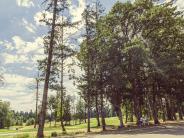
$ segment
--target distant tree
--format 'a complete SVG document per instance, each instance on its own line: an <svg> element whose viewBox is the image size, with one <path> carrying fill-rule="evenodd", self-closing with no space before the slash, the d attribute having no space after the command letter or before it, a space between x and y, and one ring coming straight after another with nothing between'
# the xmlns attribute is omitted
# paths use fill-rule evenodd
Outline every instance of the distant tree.
<svg viewBox="0 0 184 138"><path fill-rule="evenodd" d="M55 121L57 116L55 116L55 113L57 109L57 104L56 97L52 95L50 97L49 95L48 102L48 108L50 111L50 120L49 118L50 122L50 126L51 126L51 122L53 118L54 115Z"/></svg>
<svg viewBox="0 0 184 138"><path fill-rule="evenodd" d="M76 119L79 119L79 123L80 125L82 121L85 120L85 104L82 100L81 98L77 103L76 107L76 111L75 115Z"/></svg>
<svg viewBox="0 0 184 138"><path fill-rule="evenodd" d="M12 118L10 110L10 103L8 102L4 102L0 100L0 129L2 129L6 127L10 127L11 123L11 118Z"/></svg>
<svg viewBox="0 0 184 138"><path fill-rule="evenodd" d="M65 98L64 102L64 106L63 119L65 121L65 125L70 125L71 117L71 96L67 95Z"/></svg>

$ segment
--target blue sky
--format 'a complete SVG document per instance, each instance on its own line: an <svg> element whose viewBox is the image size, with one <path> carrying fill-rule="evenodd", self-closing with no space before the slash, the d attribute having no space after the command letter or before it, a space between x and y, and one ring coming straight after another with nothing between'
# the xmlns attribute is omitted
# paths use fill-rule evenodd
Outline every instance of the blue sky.
<svg viewBox="0 0 184 138"><path fill-rule="evenodd" d="M16 110L20 110L29 111L30 109L34 109L35 98L35 90L30 88L31 85L34 85L34 78L37 74L36 63L37 60L43 57L43 53L42 36L46 33L46 28L40 25L39 20L40 14L43 10L43 7L40 7L42 0L0 0L0 69L3 74L4 78L4 85L0 87L0 99L10 101L12 109ZM85 0L72 0L72 5L70 9L70 13L73 17L73 21L81 20L81 14L85 6ZM76 88L72 84L72 82L65 78L65 85L67 89L70 93L76 93ZM108 11L117 0L101 0L101 2L106 9ZM179 5L181 10L184 7L183 0L178 0L177 5ZM77 34L77 30L70 30L73 34ZM127 0L118 0L123 2ZM80 38L76 38L80 42ZM40 89L40 94L42 91Z"/></svg>
<svg viewBox="0 0 184 138"><path fill-rule="evenodd" d="M29 88L32 84L34 87L34 78L37 73L36 64L38 59L43 57L43 52L42 37L46 32L44 27L40 25L39 21L40 13L45 9L41 5L42 0L0 0L0 63L1 71L4 77L4 85L0 87L0 99L10 101L12 109L19 110L29 111L30 109L34 109L35 98L35 90ZM72 0L72 7L70 8L70 12L73 16L73 20L76 21L81 19L81 14L85 6L85 0ZM75 87L72 86L72 82L65 78L65 85L70 93L74 93L77 91ZM115 0L101 0L102 3L107 10L117 1ZM74 35L78 30L72 30ZM42 91L40 89L40 94Z"/></svg>

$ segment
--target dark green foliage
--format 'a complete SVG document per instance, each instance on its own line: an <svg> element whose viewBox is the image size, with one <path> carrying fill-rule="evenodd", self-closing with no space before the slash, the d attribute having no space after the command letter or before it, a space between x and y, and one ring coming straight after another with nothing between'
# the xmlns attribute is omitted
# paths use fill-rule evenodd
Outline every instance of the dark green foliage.
<svg viewBox="0 0 184 138"><path fill-rule="evenodd" d="M183 31L184 27L184 22L183 13L179 11L174 6L172 2L161 4L156 4L151 0L137 0L132 3L129 2L125 3L117 2L108 14L98 19L95 25L89 22L87 29L93 31L88 33L87 38L82 43L78 58L85 73L79 81L79 88L85 101L89 93L91 98L92 96L104 94L105 98L112 104L120 120L120 126L123 126L121 109L123 104L125 106L127 114L132 121L134 114L139 125L139 121L142 116L148 116L153 119L155 124L159 124L159 120L161 116L163 120L167 119L172 120L176 119L176 112L178 112L181 120L183 117L183 110L184 94L182 91L184 84L183 52L184 48L184 35ZM93 20L93 14L89 14L89 19ZM90 75L90 82L87 80ZM98 89L97 93L93 93ZM94 33L96 31L99 33Z"/></svg>

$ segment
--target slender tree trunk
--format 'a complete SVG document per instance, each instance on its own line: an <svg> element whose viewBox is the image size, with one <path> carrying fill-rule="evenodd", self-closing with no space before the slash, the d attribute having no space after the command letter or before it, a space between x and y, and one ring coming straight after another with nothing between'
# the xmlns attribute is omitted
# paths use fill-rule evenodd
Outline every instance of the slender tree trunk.
<svg viewBox="0 0 184 138"><path fill-rule="evenodd" d="M171 102L172 104L171 105L172 115L175 121L176 120L177 120L176 114L177 110L175 107L175 103L173 99L174 98L171 98Z"/></svg>
<svg viewBox="0 0 184 138"><path fill-rule="evenodd" d="M50 126L51 128L52 116L52 111L51 109L50 121Z"/></svg>
<svg viewBox="0 0 184 138"><path fill-rule="evenodd" d="M120 122L120 126L118 127L123 128L124 126L123 121L123 117L121 109L119 109L118 112L118 117Z"/></svg>
<svg viewBox="0 0 184 138"><path fill-rule="evenodd" d="M86 121L87 117L87 105L85 105L85 120L84 118L85 123L87 123L87 119Z"/></svg>
<svg viewBox="0 0 184 138"><path fill-rule="evenodd" d="M39 84L39 79L40 78L36 78L36 107L35 118L34 127L35 129L38 122L38 98ZM37 76L39 77L39 75Z"/></svg>
<svg viewBox="0 0 184 138"><path fill-rule="evenodd" d="M153 100L152 98L153 102L153 106L152 104L153 108L153 114L154 124L160 124L159 120L158 119L158 111L157 106L156 95L155 90L156 92L155 85L154 83L153 86Z"/></svg>
<svg viewBox="0 0 184 138"><path fill-rule="evenodd" d="M162 112L162 119L164 123L166 120L166 113L165 109L166 111L165 107L165 103L161 100L163 99L160 99L160 103L162 110L163 114Z"/></svg>
<svg viewBox="0 0 184 138"><path fill-rule="evenodd" d="M106 130L106 126L105 119L104 106L103 95L101 92L100 97L101 105L100 103L101 114L101 118L102 130L105 131Z"/></svg>
<svg viewBox="0 0 184 138"><path fill-rule="evenodd" d="M128 105L126 100L125 105L125 123L129 122L128 121L128 106L127 108Z"/></svg>
<svg viewBox="0 0 184 138"><path fill-rule="evenodd" d="M180 101L178 101L178 107L179 119L182 120L183 120L182 105Z"/></svg>
<svg viewBox="0 0 184 138"><path fill-rule="evenodd" d="M115 105L115 110L119 120L119 124L120 122L119 128L123 128L124 126L123 121L123 117L121 109L121 106L119 105Z"/></svg>
<svg viewBox="0 0 184 138"><path fill-rule="evenodd" d="M172 114L171 106L170 99L167 95L166 101L166 105L167 113L167 119L170 120L174 120Z"/></svg>
<svg viewBox="0 0 184 138"><path fill-rule="evenodd" d="M61 103L60 108L60 119L62 131L65 132L66 130L64 126L63 119L63 104L64 98L63 100L64 94L64 88L63 83L64 69L64 36L63 32L64 34L63 25L61 28L61 41L62 45L61 50L61 83L60 81L61 89L61 98L60 105ZM63 15L62 16L62 24L64 22Z"/></svg>
<svg viewBox="0 0 184 138"><path fill-rule="evenodd" d="M88 93L88 97L87 110L87 121L88 119L87 124L87 132L90 132L90 112L91 114L90 109L90 98Z"/></svg>
<svg viewBox="0 0 184 138"><path fill-rule="evenodd" d="M56 127L57 117L57 112L55 110L55 122L54 126Z"/></svg>
<svg viewBox="0 0 184 138"><path fill-rule="evenodd" d="M38 138L44 138L44 132L43 134L45 121L47 105L48 92L48 88L50 75L52 60L53 53L53 49L55 33L55 28L57 9L57 4L58 0L54 0L53 16L52 19L52 27L50 41L49 46L49 50L47 64L45 80L44 85L43 97L42 102L42 106L39 118L39 125L37 135Z"/></svg>
<svg viewBox="0 0 184 138"><path fill-rule="evenodd" d="M133 102L131 102L131 109L130 118L130 122L134 122L133 115L134 117L134 112L133 108L134 110L133 106Z"/></svg>
<svg viewBox="0 0 184 138"><path fill-rule="evenodd" d="M140 107L139 106L139 102L136 95L135 97L134 95L134 112L137 120L136 123L138 126L140 124L141 114Z"/></svg>
<svg viewBox="0 0 184 138"><path fill-rule="evenodd" d="M137 121L137 125L141 124L140 123L140 121L142 114L140 108L140 103L139 96L137 92L138 92L136 79L134 79L133 82L133 93L134 107L134 111Z"/></svg>
<svg viewBox="0 0 184 138"><path fill-rule="evenodd" d="M98 96L96 91L95 99L96 113L97 125L99 128L100 124L99 114L98 103Z"/></svg>
<svg viewBox="0 0 184 138"><path fill-rule="evenodd" d="M63 117L63 97L62 99L63 96L61 94L61 99L60 103L61 101L60 106L60 120L62 131L65 132L66 131L64 126Z"/></svg>
<svg viewBox="0 0 184 138"><path fill-rule="evenodd" d="M88 60L87 65L87 121L88 119L87 124L87 132L90 132L90 115L91 117L90 113L91 114L90 110L91 106L90 107L91 102L90 98L91 90L91 80L90 80L92 76L91 75L91 57L90 42L90 34L89 23L88 19L89 13L90 12L86 11L85 20L86 26L85 31L86 29L86 37L87 53L87 62Z"/></svg>

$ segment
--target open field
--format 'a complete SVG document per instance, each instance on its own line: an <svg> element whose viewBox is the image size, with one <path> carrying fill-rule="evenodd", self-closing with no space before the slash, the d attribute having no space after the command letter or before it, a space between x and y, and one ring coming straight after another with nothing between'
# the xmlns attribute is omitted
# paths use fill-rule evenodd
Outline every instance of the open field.
<svg viewBox="0 0 184 138"><path fill-rule="evenodd" d="M119 120L115 117L111 117L113 118L108 118L106 119L106 123L108 127L106 132L101 132L101 128L96 127L96 119L91 119L91 133L89 134L86 133L86 125L88 124L84 124L76 125L66 126L67 133L66 134L62 134L60 127L58 122L56 127L54 127L54 123L53 122L51 128L49 123L46 124L45 131L44 130L45 134L46 137L50 137L52 132L58 132L56 133L63 136L61 137L77 137L98 138L104 138L102 137L111 138L119 138L123 137L128 138L126 137L134 138L134 137L138 138L157 137L157 135L159 135L169 138L169 137L173 138L177 135L177 138L184 137L184 122L171 122L163 123L159 126L153 126L153 125L148 127L138 128L133 124L135 123L127 123L125 128L119 130L118 127ZM34 126L21 126L17 127L13 127L9 129L10 130L4 129L0 130L0 138L34 138L36 134L37 130L32 127ZM14 129L18 128L18 130ZM129 127L126 126L129 125Z"/></svg>
<svg viewBox="0 0 184 138"><path fill-rule="evenodd" d="M37 129L34 129L33 126L15 126L8 129L0 129L0 138L4 138L5 135L8 138L12 138L14 136L18 134L28 134L31 136L29 137L34 137L37 131ZM67 134L72 135L76 133L85 133L86 131L87 124L83 123L84 124L76 125L66 126ZM46 123L45 128L45 134L46 136L50 136L52 132L62 133L61 130L60 123L58 122L55 128L54 123L53 121L51 127L49 123ZM107 119L106 120L107 125L112 126L114 126L114 128L117 128L118 126L119 121L118 120L116 117L112 117ZM96 125L97 124L96 119L91 119L91 128L92 132L100 132L101 130L101 128L97 128ZM15 129L18 128L18 130ZM73 123L72 121L71 123Z"/></svg>

